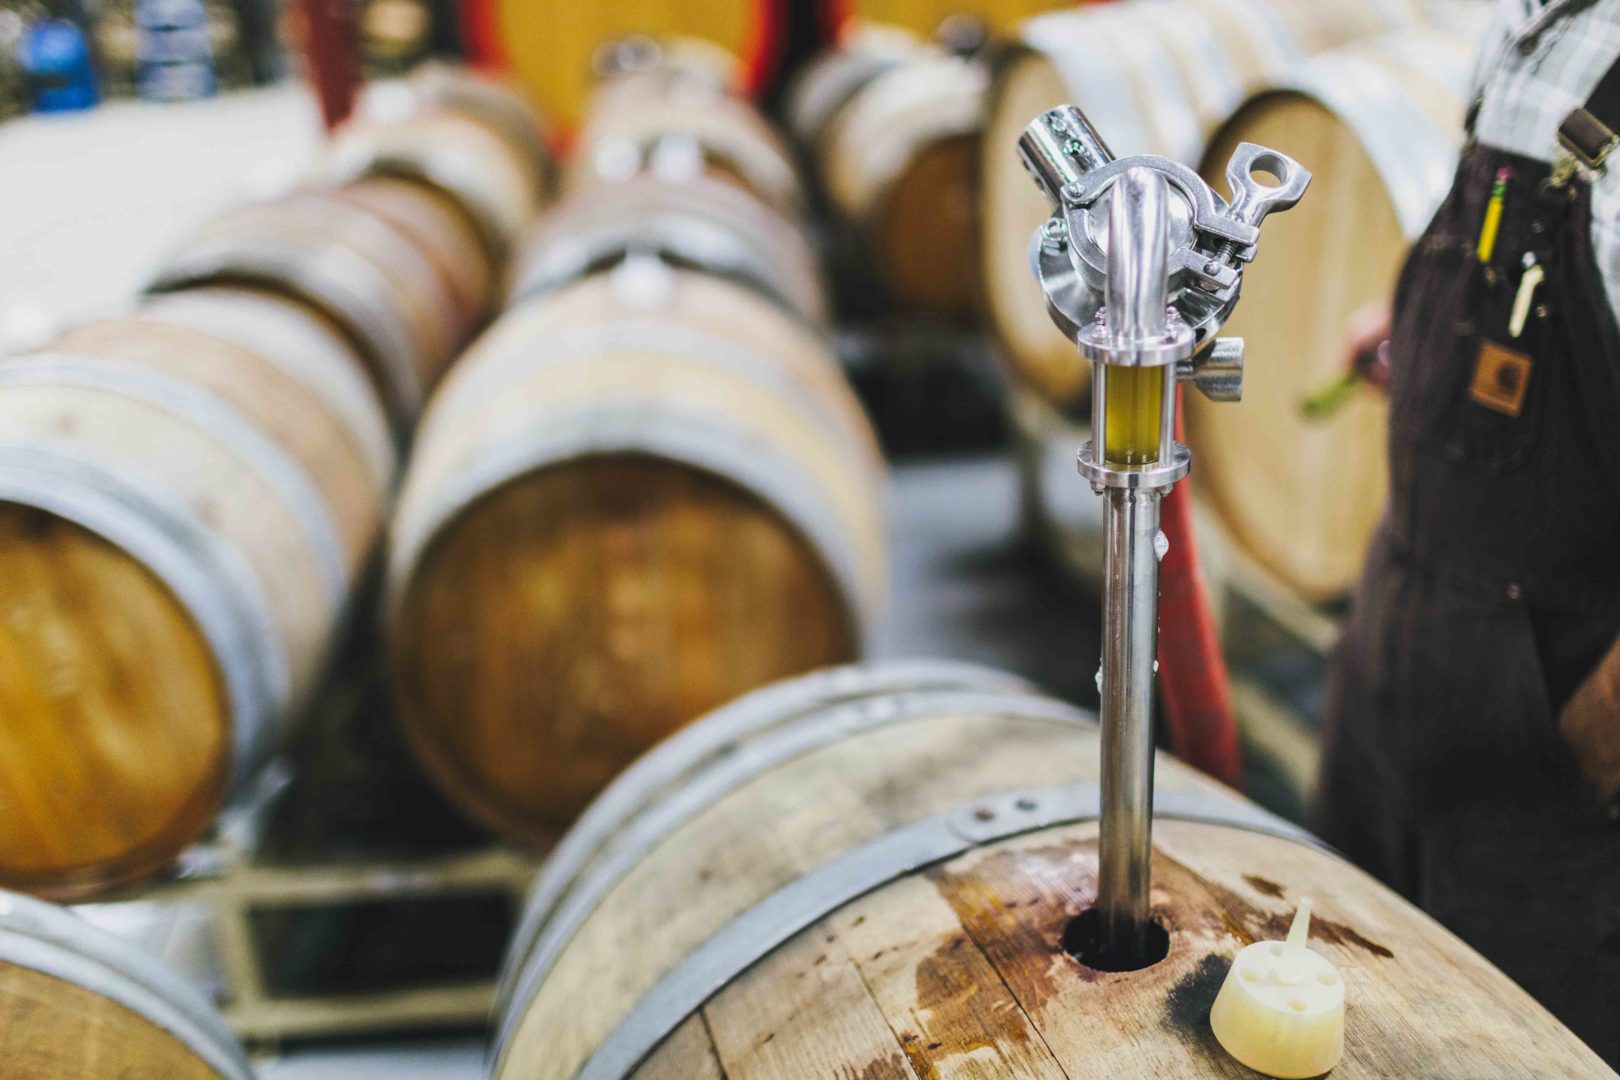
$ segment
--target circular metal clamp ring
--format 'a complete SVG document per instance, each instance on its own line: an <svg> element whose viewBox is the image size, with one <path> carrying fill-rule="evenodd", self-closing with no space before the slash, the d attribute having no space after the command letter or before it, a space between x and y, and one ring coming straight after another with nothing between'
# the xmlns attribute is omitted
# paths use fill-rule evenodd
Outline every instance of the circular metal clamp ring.
<svg viewBox="0 0 1620 1080"><path fill-rule="evenodd" d="M1094 444L1088 440L1080 449L1077 456L1078 472L1096 488L1108 488L1130 490L1163 490L1187 476L1190 470L1191 452L1185 444L1173 441L1170 462L1166 464L1157 463L1141 466L1115 466L1096 460Z"/></svg>

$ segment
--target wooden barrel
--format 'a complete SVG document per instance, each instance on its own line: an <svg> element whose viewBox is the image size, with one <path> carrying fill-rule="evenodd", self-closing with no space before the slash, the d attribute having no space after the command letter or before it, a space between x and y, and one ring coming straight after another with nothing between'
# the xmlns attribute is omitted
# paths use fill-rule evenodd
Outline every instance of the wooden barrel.
<svg viewBox="0 0 1620 1080"><path fill-rule="evenodd" d="M43 351L0 363L0 572L8 583L0 625L0 716L0 882L59 898L87 895L159 870L202 834L230 793L276 750L289 718L301 708L326 662L328 643L378 531L385 495L388 446L377 404L358 426L350 425L344 374L319 374L305 333L228 296L239 334L255 329L255 344L193 328L183 313L104 322L72 330ZM348 356L340 351L326 359L341 372Z"/></svg>
<svg viewBox="0 0 1620 1080"><path fill-rule="evenodd" d="M421 101L455 110L482 122L508 142L526 162L536 190L546 194L554 177L556 163L549 144L550 135L545 119L532 107L521 88L507 79L486 70L477 70L442 61L431 61L415 68L407 81L411 95Z"/></svg>
<svg viewBox="0 0 1620 1080"><path fill-rule="evenodd" d="M1254 940L1282 938L1301 896L1315 901L1312 948L1335 963L1349 995L1344 1059L1334 1076L1518 1076L1530 1062L1544 1075L1612 1076L1597 1057L1519 988L1435 922L1292 826L1169 758L1160 759L1154 842L1154 908L1166 954L1140 971L1104 971L1085 965L1084 912L1096 899L1099 735L1091 716L1013 685L887 678L880 670L820 674L739 700L649 754L602 795L542 874L509 955L492 1075L503 1080L848 1076L1147 1077L1236 1076L1239 1070L1209 1034L1208 1011L1236 953Z"/></svg>
<svg viewBox="0 0 1620 1080"><path fill-rule="evenodd" d="M152 298L137 311L138 319L184 326L252 351L309 387L345 430L346 437L363 459L378 499L385 499L397 476L398 456L377 391L365 375L364 363L349 341L314 309L276 293L229 285L198 287Z"/></svg>
<svg viewBox="0 0 1620 1080"><path fill-rule="evenodd" d="M800 68L785 91L782 112L787 128L807 159L816 159L822 139L838 111L868 82L903 62L916 56L923 46L919 37L898 27L851 22L834 46L815 56Z"/></svg>
<svg viewBox="0 0 1620 1080"><path fill-rule="evenodd" d="M823 324L830 317L819 264L804 228L745 190L700 172L679 176L643 173L621 182L600 184L577 191L548 211L527 239L511 274L510 298L513 303L556 289L633 255L655 255L675 265L688 266L750 286L814 323Z"/></svg>
<svg viewBox="0 0 1620 1080"><path fill-rule="evenodd" d="M251 1080L253 1073L237 1041L218 1014L179 976L127 943L93 927L67 911L14 893L0 893L0 1057L6 1077L21 1080L88 1080L99 1077L160 1078L167 1080Z"/></svg>
<svg viewBox="0 0 1620 1080"><path fill-rule="evenodd" d="M412 239L428 256L455 298L459 320L468 327L482 326L494 299L496 271L499 264L482 245L481 234L451 198L436 195L415 180L385 174L365 176L327 192L331 197L369 211Z"/></svg>
<svg viewBox="0 0 1620 1080"><path fill-rule="evenodd" d="M468 112L445 105L430 105L393 119L375 109L346 125L331 146L326 173L344 181L375 174L408 177L440 190L475 225L490 262L497 266L538 211L547 183L546 172L538 172L530 154L501 129Z"/></svg>
<svg viewBox="0 0 1620 1080"><path fill-rule="evenodd" d="M1346 323L1358 309L1389 297L1405 254L1449 188L1463 135L1462 118L1476 39L1466 34L1408 33L1350 47L1307 61L1285 80L1250 99L1212 139L1204 171L1207 178L1223 175L1225 160L1240 141L1262 143L1309 163L1315 175L1310 197L1268 225L1261 255L1245 275L1243 299L1225 332L1245 338L1250 369L1241 405L1221 407L1189 394L1185 426L1198 471L1196 489L1244 551L1303 595L1316 601L1342 596L1356 580L1387 495L1385 406L1381 393L1365 386L1326 417L1307 417L1306 400L1343 374Z"/></svg>
<svg viewBox="0 0 1620 1080"><path fill-rule="evenodd" d="M623 38L645 35L661 39L688 39L705 43L737 59L736 82L749 88L766 85L780 62L787 9L773 0L707 0L703 3L577 4L564 0L467 0L460 6L465 44L469 58L478 65L507 70L546 116L568 131L580 124L595 85L599 52Z"/></svg>
<svg viewBox="0 0 1620 1080"><path fill-rule="evenodd" d="M464 230L435 231L435 223L448 224L437 195L429 190L397 190L391 196L396 204L413 195L418 203L417 226L408 232L397 226L398 208L385 216L347 196L312 191L238 208L210 221L171 255L148 287L158 293L203 285L244 284L284 293L314 307L346 333L365 359L367 370L397 424L409 423L470 330L458 292L458 279L444 270L465 248ZM427 235L438 237L432 245L422 243Z"/></svg>
<svg viewBox="0 0 1620 1080"><path fill-rule="evenodd" d="M755 293L722 279L642 258L513 308L469 351L426 417L390 537L388 600L394 692L409 741L432 775L479 821L517 839L547 838L643 748L710 707L776 677L856 655L885 590L882 466L873 436L827 345L807 324Z"/></svg>
<svg viewBox="0 0 1620 1080"><path fill-rule="evenodd" d="M1089 398L1090 369L1046 313L1043 296L1029 269L1029 239L1051 210L1022 167L1015 149L1017 137L1034 117L1057 104L1074 103L1088 115L1116 155L1160 154L1195 165L1209 135L1251 91L1280 79L1302 57L1420 21L1420 11L1410 0L1385 0L1363 4L1327 4L1309 0L1140 0L1043 15L1021 25L1017 41L1003 50L992 74L981 170L981 266L987 311L1012 375L1055 404L1073 408Z"/></svg>
<svg viewBox="0 0 1620 1080"><path fill-rule="evenodd" d="M568 191L610 180L625 179L656 164L658 156L695 157L719 177L740 184L784 214L796 218L803 214L807 200L790 150L775 129L750 102L707 79L691 77L679 71L656 70L649 73L634 73L609 82L597 93L576 147L575 161L565 180Z"/></svg>
<svg viewBox="0 0 1620 1080"><path fill-rule="evenodd" d="M957 319L970 318L978 308L977 168L988 72L980 60L955 56L938 49L919 49L915 56L870 79L852 95L831 121L822 142L819 163L822 185L835 212L851 230L883 290L900 306Z"/></svg>

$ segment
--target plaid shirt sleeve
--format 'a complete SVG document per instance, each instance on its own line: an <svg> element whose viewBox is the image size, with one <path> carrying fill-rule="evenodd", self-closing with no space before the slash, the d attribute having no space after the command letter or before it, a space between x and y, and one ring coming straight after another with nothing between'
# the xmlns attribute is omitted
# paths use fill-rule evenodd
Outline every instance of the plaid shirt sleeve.
<svg viewBox="0 0 1620 1080"><path fill-rule="evenodd" d="M1496 24L1486 37L1474 81L1479 105L1473 133L1480 144L1551 163L1560 155L1555 134L1565 115L1583 104L1606 71L1620 59L1620 0L1499 0ZM1619 159L1594 181L1592 193L1593 248L1612 310L1620 320L1620 163Z"/></svg>

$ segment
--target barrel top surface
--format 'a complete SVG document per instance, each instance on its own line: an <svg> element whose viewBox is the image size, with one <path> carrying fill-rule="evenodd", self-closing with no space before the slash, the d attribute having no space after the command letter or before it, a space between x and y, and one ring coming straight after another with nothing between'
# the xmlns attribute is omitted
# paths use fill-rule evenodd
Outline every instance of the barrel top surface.
<svg viewBox="0 0 1620 1080"><path fill-rule="evenodd" d="M705 765L738 749L742 744L771 729L842 704L909 691L941 690L1022 692L1033 689L1020 678L992 668L957 661L905 660L835 667L775 683L748 693L667 737L623 772L595 799L554 848L530 892L509 951L503 996L511 991L511 980L533 947L534 938L569 889L614 838L641 815L649 811L663 794Z"/></svg>
<svg viewBox="0 0 1620 1080"><path fill-rule="evenodd" d="M1169 759L1160 761L1153 906L1170 934L1169 958L1142 971L1109 973L1086 967L1060 947L1068 922L1096 899L1096 729L1084 716L972 671L897 669L888 683L883 670L833 672L768 690L716 714L713 735L700 723L649 756L583 820L580 838L563 840L558 870L543 874L510 958L494 1075L511 1078L746 1075L774 1080L817 1075L1004 1075L1053 1080L1134 1074L1246 1076L1208 1035L1208 1009L1237 951L1256 940L1281 939L1301 896L1318 904L1313 946L1336 963L1351 992L1350 1048L1336 1076L1436 1075L1440 1063L1467 1062L1464 1076L1605 1075L1594 1056L1526 995L1426 916L1287 825ZM1548 1067L1525 1074L1526 1053Z"/></svg>
<svg viewBox="0 0 1620 1080"><path fill-rule="evenodd" d="M980 847L852 901L792 938L712 997L692 1016L703 1039L677 1035L628 1074L640 1077L703 1076L707 1065L765 1080L815 1075L995 1076L1065 1080L1160 1076L1253 1077L1223 1051L1209 1028L1209 1010L1240 949L1256 941L1281 941L1301 898L1314 901L1310 949L1331 961L1344 983L1347 1003L1344 1057L1330 1075L1361 1080L1392 1077L1605 1077L1614 1073L1532 999L1437 924L1355 869L1315 848L1212 824L1160 820L1154 854L1155 916L1170 929L1167 958L1140 971L1104 972L1087 966L1060 947L1070 920L1096 896L1097 854L1095 825L1060 826Z"/></svg>
<svg viewBox="0 0 1620 1080"><path fill-rule="evenodd" d="M224 1080L251 1080L253 1073L238 1042L217 1012L184 980L136 947L92 926L63 909L15 893L0 891L0 962L32 969L99 994L126 1008L173 1036L212 1068Z"/></svg>

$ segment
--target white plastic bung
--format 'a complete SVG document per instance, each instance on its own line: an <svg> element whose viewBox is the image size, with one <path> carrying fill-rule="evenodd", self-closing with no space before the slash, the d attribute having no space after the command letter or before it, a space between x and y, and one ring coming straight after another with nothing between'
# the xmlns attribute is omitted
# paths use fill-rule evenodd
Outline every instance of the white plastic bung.
<svg viewBox="0 0 1620 1080"><path fill-rule="evenodd" d="M1345 1006L1344 981L1330 961L1306 947L1312 901L1302 899L1285 942L1256 942L1239 952L1212 1007L1211 1026L1218 1041L1234 1059L1260 1073L1285 1080L1320 1076L1334 1067L1342 1056Z"/></svg>

